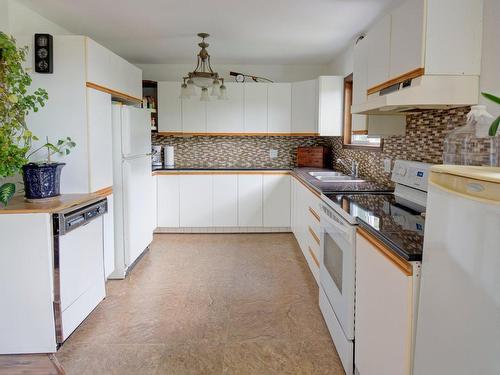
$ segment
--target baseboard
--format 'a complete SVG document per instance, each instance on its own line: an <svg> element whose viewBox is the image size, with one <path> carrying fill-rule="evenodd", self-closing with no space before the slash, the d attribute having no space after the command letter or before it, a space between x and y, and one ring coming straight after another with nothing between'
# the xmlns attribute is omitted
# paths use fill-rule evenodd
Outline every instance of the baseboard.
<svg viewBox="0 0 500 375"><path fill-rule="evenodd" d="M188 227L178 228L158 227L153 233L220 233L285 233L290 233L292 228L288 227Z"/></svg>

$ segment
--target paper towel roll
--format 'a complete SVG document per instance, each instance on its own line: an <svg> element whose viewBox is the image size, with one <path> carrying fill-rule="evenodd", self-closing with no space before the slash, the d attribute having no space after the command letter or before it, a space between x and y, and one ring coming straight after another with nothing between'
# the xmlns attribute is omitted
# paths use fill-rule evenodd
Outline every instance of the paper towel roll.
<svg viewBox="0 0 500 375"><path fill-rule="evenodd" d="M165 166L168 167L173 167L174 165L174 147L172 146L165 146L164 152L165 158Z"/></svg>

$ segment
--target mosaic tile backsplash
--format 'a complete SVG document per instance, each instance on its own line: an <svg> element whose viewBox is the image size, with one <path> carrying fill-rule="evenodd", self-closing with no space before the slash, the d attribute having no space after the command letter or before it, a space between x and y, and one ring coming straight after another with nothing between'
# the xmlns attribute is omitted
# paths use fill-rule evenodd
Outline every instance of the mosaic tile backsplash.
<svg viewBox="0 0 500 375"><path fill-rule="evenodd" d="M175 147L175 161L176 167L186 168L190 167L201 168L227 167L244 168L254 167L285 168L293 168L296 164L296 147L301 146L331 146L334 154L333 161L333 168L343 170L342 166L336 164L335 159L342 158L348 161L354 159L360 163L360 174L382 184L391 184L390 175L383 170L383 162L384 158L397 159L403 159L434 163L442 163L443 140L448 133L455 128L464 124L466 115L470 111L469 107L447 110L431 110L412 115L408 115L406 135L385 138L383 152L377 152L342 149L342 137L302 137L268 136L256 137L234 136L185 136L187 137L153 135L152 144L157 145L171 145ZM278 157L274 159L269 158L269 149L278 149Z"/></svg>

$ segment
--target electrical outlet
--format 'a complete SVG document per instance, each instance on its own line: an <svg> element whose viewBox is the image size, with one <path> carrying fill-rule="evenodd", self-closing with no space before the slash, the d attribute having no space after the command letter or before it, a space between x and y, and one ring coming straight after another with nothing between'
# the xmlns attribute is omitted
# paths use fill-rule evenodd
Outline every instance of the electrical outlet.
<svg viewBox="0 0 500 375"><path fill-rule="evenodd" d="M392 169L392 160L389 158L385 158L383 162L384 167L384 171L387 173L390 173Z"/></svg>
<svg viewBox="0 0 500 375"><path fill-rule="evenodd" d="M274 159L278 157L278 150L276 149L270 149L269 151L269 155L270 159Z"/></svg>

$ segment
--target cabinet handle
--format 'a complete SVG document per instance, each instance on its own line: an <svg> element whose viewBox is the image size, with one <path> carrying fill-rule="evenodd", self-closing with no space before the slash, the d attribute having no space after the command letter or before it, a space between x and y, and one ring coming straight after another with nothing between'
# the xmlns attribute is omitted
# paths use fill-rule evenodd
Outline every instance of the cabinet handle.
<svg viewBox="0 0 500 375"><path fill-rule="evenodd" d="M320 244L320 240L316 233L314 231L309 225L308 228L308 229L311 235L315 241L316 241L319 246Z"/></svg>
<svg viewBox="0 0 500 375"><path fill-rule="evenodd" d="M319 269L320 265L319 262L312 249L310 248L312 247L308 247L308 250L314 262L317 266Z"/></svg>
<svg viewBox="0 0 500 375"><path fill-rule="evenodd" d="M320 222L320 216L313 208L309 207L309 211L318 222Z"/></svg>

